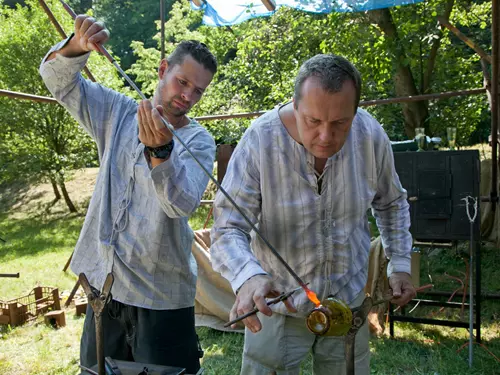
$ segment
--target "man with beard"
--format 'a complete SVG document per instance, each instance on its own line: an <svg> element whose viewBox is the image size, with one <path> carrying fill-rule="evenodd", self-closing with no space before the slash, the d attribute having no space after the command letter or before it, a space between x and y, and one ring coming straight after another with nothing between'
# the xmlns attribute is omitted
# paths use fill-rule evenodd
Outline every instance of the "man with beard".
<svg viewBox="0 0 500 375"><path fill-rule="evenodd" d="M100 169L95 188L70 267L77 274L84 272L93 288L101 289L108 273L112 272L115 279L112 290L113 299L102 313L104 336L104 354L114 359L183 367L190 373L196 373L200 367L198 345L194 324L194 307L197 267L191 252L193 233L188 224L188 217L197 207L208 182L208 178L182 145L175 143L173 136L161 121L161 115L176 129L177 133L206 168L212 171L216 145L208 132L185 114L199 101L217 70L216 59L205 45L196 41L182 41L167 59L161 61L158 72L159 82L153 98L139 103L110 89L84 79L80 73L95 45L105 43L110 36L103 24L90 17L78 16L75 21L74 34L51 49L40 66L40 73L53 96L66 108L97 143L100 162ZM97 363L93 310L88 306L81 342L81 364L89 368Z"/></svg>
<svg viewBox="0 0 500 375"><path fill-rule="evenodd" d="M316 55L302 65L296 78L293 101L271 110L255 121L246 132L233 153L222 186L294 271L322 300L331 295L357 308L364 299L363 290L367 281L370 235L366 212L371 207L380 230L386 254L390 259L388 270L389 282L393 292L393 303L403 305L415 296L410 274L410 254L412 238L409 232L409 207L404 190L395 171L390 141L378 122L364 110L358 108L361 89L361 77L356 68L343 57L332 55ZM256 308L261 312L242 320L246 327L241 375L299 375L302 360L312 351L314 374L345 374L344 337L317 337L306 329L305 318L314 305L302 293L280 305L267 306L265 299L296 288L298 283L271 252L264 242L252 232L250 226L219 191L216 196L211 251L213 267L229 280L237 296L230 314L231 320ZM355 352L356 375L369 375L369 355L368 328L366 322L357 334Z"/></svg>

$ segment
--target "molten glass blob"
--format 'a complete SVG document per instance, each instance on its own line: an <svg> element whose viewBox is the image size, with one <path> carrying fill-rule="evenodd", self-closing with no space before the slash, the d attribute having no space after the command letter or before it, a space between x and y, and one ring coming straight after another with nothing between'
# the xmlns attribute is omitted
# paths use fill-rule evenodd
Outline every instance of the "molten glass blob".
<svg viewBox="0 0 500 375"><path fill-rule="evenodd" d="M316 335L327 336L343 336L350 330L352 323L352 312L348 305L342 301L329 296L320 305L315 307L308 315L306 320L306 324L309 330Z"/></svg>

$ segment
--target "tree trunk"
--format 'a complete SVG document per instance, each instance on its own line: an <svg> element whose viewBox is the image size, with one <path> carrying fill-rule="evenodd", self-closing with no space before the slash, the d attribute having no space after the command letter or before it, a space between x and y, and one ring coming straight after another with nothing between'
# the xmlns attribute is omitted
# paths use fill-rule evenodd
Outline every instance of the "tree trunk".
<svg viewBox="0 0 500 375"><path fill-rule="evenodd" d="M54 203L61 199L61 195L58 188L56 180L52 177L50 179L52 185L53 191L55 196Z"/></svg>
<svg viewBox="0 0 500 375"><path fill-rule="evenodd" d="M419 95L410 67L405 61L406 55L398 36L396 27L394 23L389 9L386 8L367 12L370 17L380 28L387 37L392 41L392 45L396 47L394 48L395 62L395 68L394 80L396 96L410 96ZM428 132L428 119L429 115L426 101L419 101L415 102L401 103L402 107L405 124L405 132L409 138L415 137L415 128L420 127L426 128L426 135Z"/></svg>
<svg viewBox="0 0 500 375"><path fill-rule="evenodd" d="M61 176L59 183L59 186L61 189L65 202L71 213L75 213L78 212L76 208L70 198L65 185L64 180Z"/></svg>

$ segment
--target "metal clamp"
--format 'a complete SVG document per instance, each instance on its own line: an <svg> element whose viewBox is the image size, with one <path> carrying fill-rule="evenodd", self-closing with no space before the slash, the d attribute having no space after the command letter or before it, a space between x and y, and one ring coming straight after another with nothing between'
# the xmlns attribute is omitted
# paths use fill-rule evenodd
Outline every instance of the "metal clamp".
<svg viewBox="0 0 500 375"><path fill-rule="evenodd" d="M103 340L103 335L101 315L107 303L111 300L112 296L110 292L114 281L112 273L108 273L101 292L95 288L91 286L85 274L81 273L79 276L79 280L87 296L90 305L94 313L95 318L96 336L97 359L98 363L98 375L105 375L105 364Z"/></svg>
<svg viewBox="0 0 500 375"><path fill-rule="evenodd" d="M374 304L372 297L366 297L360 306L351 310L353 311L352 325L345 337L345 349L346 371L347 375L355 375L355 337L360 328L362 327L365 322L368 315L372 307L376 304L385 302L385 300L378 301Z"/></svg>

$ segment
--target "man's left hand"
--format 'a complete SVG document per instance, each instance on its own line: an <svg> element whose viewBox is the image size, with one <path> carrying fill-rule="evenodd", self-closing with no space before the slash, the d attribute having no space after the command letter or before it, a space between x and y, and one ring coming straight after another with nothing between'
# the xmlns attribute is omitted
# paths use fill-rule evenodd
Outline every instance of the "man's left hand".
<svg viewBox="0 0 500 375"><path fill-rule="evenodd" d="M393 297L391 303L403 306L416 297L416 292L412 282L411 277L408 273L402 272L393 272L389 279L389 285L392 290Z"/></svg>
<svg viewBox="0 0 500 375"><path fill-rule="evenodd" d="M158 105L154 108L149 100L144 100L139 103L138 112L139 136L139 140L146 146L156 148L167 144L172 140L173 136L169 129L166 127L161 118L163 111L162 107Z"/></svg>

